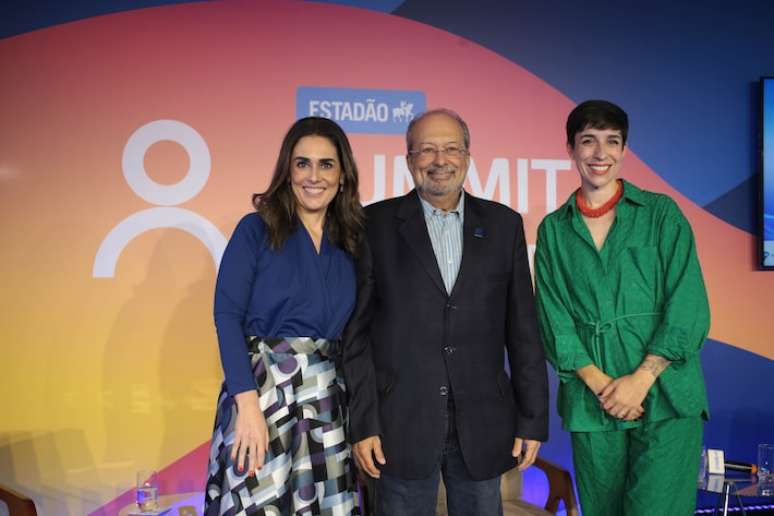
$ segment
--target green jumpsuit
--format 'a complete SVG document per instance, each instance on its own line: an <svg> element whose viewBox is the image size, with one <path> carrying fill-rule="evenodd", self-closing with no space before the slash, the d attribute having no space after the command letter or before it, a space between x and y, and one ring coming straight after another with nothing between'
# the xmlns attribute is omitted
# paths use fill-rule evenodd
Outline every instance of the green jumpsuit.
<svg viewBox="0 0 774 516"><path fill-rule="evenodd" d="M565 430L571 432L577 485L584 516L686 516L694 513L703 421L709 416L699 353L709 328L709 306L690 225L671 198L642 190L624 180L624 195L617 205L615 219L602 248L598 251L575 203L574 195L560 208L546 217L539 227L535 260L537 309L547 356L559 376L558 408ZM671 362L651 388L643 403L644 415L637 421L621 421L606 414L596 396L575 373L577 369L593 364L613 378L633 373L647 354L660 355Z"/></svg>

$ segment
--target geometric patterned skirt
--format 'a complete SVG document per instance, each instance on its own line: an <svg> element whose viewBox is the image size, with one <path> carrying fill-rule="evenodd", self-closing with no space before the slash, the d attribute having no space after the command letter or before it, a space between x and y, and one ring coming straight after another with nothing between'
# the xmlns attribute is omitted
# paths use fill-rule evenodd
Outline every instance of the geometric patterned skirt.
<svg viewBox="0 0 774 516"><path fill-rule="evenodd" d="M350 450L345 435L344 383L337 373L335 362L337 342L325 339L297 338L265 338L249 337L248 341L249 355L259 394L260 403L269 431L269 447L263 467L251 478L246 470L240 474L231 456L237 407L234 398L229 395L224 384L218 399L216 417L210 451L204 511L205 516L267 515L344 516L359 514Z"/></svg>

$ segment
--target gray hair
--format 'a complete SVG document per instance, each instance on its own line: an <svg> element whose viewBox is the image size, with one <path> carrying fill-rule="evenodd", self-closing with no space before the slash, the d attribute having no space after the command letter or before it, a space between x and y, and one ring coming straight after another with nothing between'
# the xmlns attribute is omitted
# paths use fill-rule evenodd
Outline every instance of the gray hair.
<svg viewBox="0 0 774 516"><path fill-rule="evenodd" d="M437 108L424 112L410 122L406 132L406 137L407 151L411 151L412 145L412 134L416 124L425 118L432 115L441 114L448 116L458 122L463 131L464 145L466 149L470 149L470 135L467 123L462 118L457 112L447 108Z"/></svg>

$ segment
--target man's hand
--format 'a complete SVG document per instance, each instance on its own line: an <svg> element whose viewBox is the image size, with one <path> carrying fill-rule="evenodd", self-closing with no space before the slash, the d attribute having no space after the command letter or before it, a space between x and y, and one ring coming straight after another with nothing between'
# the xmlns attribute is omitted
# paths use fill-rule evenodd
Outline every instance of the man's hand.
<svg viewBox="0 0 774 516"><path fill-rule="evenodd" d="M606 387L602 391L599 396L602 407L610 416L624 420L633 420L639 418L643 412L642 403L655 379L649 372L638 370L632 374L622 376L614 380Z"/></svg>
<svg viewBox="0 0 774 516"><path fill-rule="evenodd" d="M359 467L366 473L373 478L380 478L380 471L374 462L374 457L380 465L387 464L382 450L380 437L376 436L371 436L355 443L353 448L355 459Z"/></svg>
<svg viewBox="0 0 774 516"><path fill-rule="evenodd" d="M512 451L512 456L518 460L521 457L518 467L519 471L524 471L535 462L541 442L534 440L524 439L516 437L514 441L514 445Z"/></svg>

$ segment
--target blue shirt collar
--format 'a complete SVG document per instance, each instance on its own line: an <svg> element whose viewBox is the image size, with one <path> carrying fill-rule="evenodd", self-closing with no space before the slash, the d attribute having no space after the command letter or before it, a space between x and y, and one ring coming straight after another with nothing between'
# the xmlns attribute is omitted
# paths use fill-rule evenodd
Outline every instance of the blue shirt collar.
<svg viewBox="0 0 774 516"><path fill-rule="evenodd" d="M464 205L465 193L463 189L456 207L448 212L442 210L434 207L420 195L418 195L422 206L425 218L427 219L435 215L436 216L443 215L447 213L456 214L461 222L464 220Z"/></svg>

